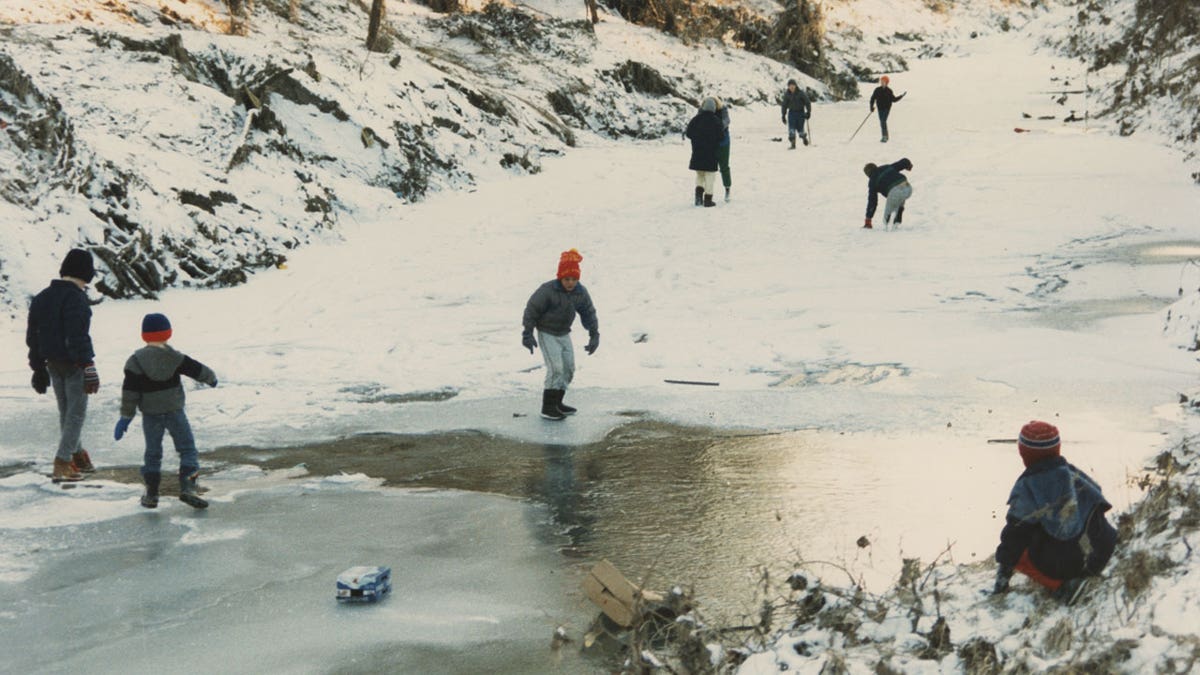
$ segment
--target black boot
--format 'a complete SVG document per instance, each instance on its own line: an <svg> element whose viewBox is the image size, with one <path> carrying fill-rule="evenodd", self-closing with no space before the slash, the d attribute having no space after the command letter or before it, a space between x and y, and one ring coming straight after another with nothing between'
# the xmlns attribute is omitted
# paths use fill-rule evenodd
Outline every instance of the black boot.
<svg viewBox="0 0 1200 675"><path fill-rule="evenodd" d="M704 192L703 187L697 186L695 189L695 206L701 206Z"/></svg>
<svg viewBox="0 0 1200 675"><path fill-rule="evenodd" d="M143 479L145 486L145 492L141 498L141 505L146 508L157 508L158 504L159 490L161 474L157 473L143 474Z"/></svg>
<svg viewBox="0 0 1200 675"><path fill-rule="evenodd" d="M563 403L563 399L565 395L565 389L556 389L555 392L555 403L558 410L564 415L571 415L577 412L576 408Z"/></svg>
<svg viewBox="0 0 1200 675"><path fill-rule="evenodd" d="M895 217L894 221L896 225L901 224L904 211L904 206L900 206L897 211Z"/></svg>
<svg viewBox="0 0 1200 675"><path fill-rule="evenodd" d="M713 195L710 193L705 193L703 197L703 207L715 207L715 203L713 199Z"/></svg>
<svg viewBox="0 0 1200 675"><path fill-rule="evenodd" d="M199 496L197 491L196 480L198 474L194 471L186 471L181 470L179 478L180 480L180 500L196 509L203 509L208 507L208 502Z"/></svg>
<svg viewBox="0 0 1200 675"><path fill-rule="evenodd" d="M543 399L541 412L541 416L545 419L559 421L566 419L564 415L559 409L557 403L558 399L557 392L560 390L546 389L543 392Z"/></svg>

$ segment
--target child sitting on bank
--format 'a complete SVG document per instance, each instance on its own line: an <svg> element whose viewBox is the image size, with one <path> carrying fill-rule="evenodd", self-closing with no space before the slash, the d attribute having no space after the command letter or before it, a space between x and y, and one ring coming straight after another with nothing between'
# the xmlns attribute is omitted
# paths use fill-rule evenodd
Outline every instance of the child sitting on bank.
<svg viewBox="0 0 1200 675"><path fill-rule="evenodd" d="M197 494L198 454L190 425L184 409L185 395L180 376L185 375L215 388L218 382L213 370L166 344L172 334L171 324L165 314L154 313L145 315L142 324L142 338L146 345L133 353L125 363L120 416L114 431L114 439L120 441L138 410L142 411L145 449L141 473L146 488L140 504L147 508L156 508L158 504L164 433L170 433L176 451L180 456L179 476L181 501L197 509L207 508L208 502Z"/></svg>

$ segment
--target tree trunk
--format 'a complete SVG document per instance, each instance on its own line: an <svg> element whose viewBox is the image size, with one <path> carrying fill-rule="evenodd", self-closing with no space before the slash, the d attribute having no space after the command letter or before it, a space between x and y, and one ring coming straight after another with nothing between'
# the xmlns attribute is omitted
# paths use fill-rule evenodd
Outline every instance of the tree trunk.
<svg viewBox="0 0 1200 675"><path fill-rule="evenodd" d="M588 12L592 23L593 24L599 23L599 19L598 14L596 0L584 0Z"/></svg>
<svg viewBox="0 0 1200 675"><path fill-rule="evenodd" d="M368 49L374 51L378 41L379 33L381 29L385 12L385 0L372 0L372 4L369 17L369 24L366 45Z"/></svg>

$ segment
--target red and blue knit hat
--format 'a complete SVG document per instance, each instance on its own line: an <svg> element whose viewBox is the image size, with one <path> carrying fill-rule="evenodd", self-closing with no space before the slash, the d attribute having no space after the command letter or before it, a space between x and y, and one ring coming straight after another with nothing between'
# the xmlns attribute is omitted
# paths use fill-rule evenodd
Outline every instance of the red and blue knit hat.
<svg viewBox="0 0 1200 675"><path fill-rule="evenodd" d="M148 343L155 342L165 342L169 340L172 335L172 328L169 320L165 315L158 313L145 314L142 324L142 340Z"/></svg>
<svg viewBox="0 0 1200 675"><path fill-rule="evenodd" d="M1018 440L1018 449L1026 468L1043 460L1060 455L1061 441L1058 429L1053 425L1043 421L1031 421L1022 427Z"/></svg>

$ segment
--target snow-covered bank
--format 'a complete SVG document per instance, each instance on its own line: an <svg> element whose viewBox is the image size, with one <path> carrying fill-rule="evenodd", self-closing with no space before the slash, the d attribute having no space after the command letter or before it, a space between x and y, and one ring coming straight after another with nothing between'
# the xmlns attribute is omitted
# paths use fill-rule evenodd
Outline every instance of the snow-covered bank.
<svg viewBox="0 0 1200 675"><path fill-rule="evenodd" d="M100 466L138 465L142 450L136 430L119 444L111 441L121 364L135 346L142 314L163 311L175 323L174 345L215 368L222 386L189 392L189 410L202 450L242 443L272 448L367 431L421 433L464 428L567 447L598 438L635 415L727 429L810 431L853 468L831 480L828 491L855 494L864 475L886 470L897 491L894 501L817 524L848 548L863 533L845 523L874 518L880 523L876 549L931 560L949 542L987 535L996 522L958 518L900 527L902 511L967 514L1000 509L1018 465L1010 446L988 445L1033 417L1053 418L1070 441L1068 453L1126 507L1139 493L1122 480L1183 435L1178 396L1195 390L1196 360L1163 335L1166 308L1178 310L1180 269L1200 248L1196 228L1200 194L1179 169L1180 156L1147 137L1117 138L1101 123L1083 127L1036 119L1062 110L1042 91L1075 64L1032 51L1031 36L1010 35L959 43L941 59L916 62L892 84L909 95L893 110L891 143L876 143L874 120L847 142L867 112L865 102L817 105L812 119L815 146L787 152L773 106L734 105L733 202L694 210L686 148L675 140L614 143L586 137L566 156L546 158L537 176L490 175L470 194L438 194L420 204L397 206L393 193L343 182L344 236L289 252L287 268L267 270L237 289L164 291L158 299L100 303L93 326L103 389L92 401L85 441ZM42 577L58 552L41 549L45 541L66 541L81 510L63 491L47 491L36 472L48 463L55 435L53 402L30 391L23 355L23 312L15 310L0 322L8 349L0 353L0 464L30 464L4 483L7 502L58 519L4 523L9 582ZM583 280L598 303L603 343L595 356L583 356L570 399L583 413L556 427L536 418L541 361L519 347L519 314L531 290L551 276L561 249L583 250ZM915 192L902 229L863 231L864 162L891 161L911 157ZM33 226L26 211L8 208L4 217L22 232L4 245L27 256L5 266L11 283L33 291L50 279L68 242ZM301 594L275 601L249 573L230 585L255 600L269 628ZM112 503L87 508L118 529L144 515L128 487ZM711 90L775 77L744 73L743 62L712 58ZM257 494L232 490L217 476L209 522ZM1012 595L1010 608L979 629L980 634L1021 621L1022 595ZM1193 591L1164 583L1163 601L1194 612ZM99 564L120 568L123 559L101 541L82 553ZM19 616L5 616L0 645L18 644ZM213 612L205 636L239 645ZM962 571L962 603L988 571ZM699 388L665 384L663 379L717 380L719 387ZM316 542L328 524L296 522L295 528ZM207 598L221 579L203 577L199 594ZM891 624L877 629L905 641L912 635ZM349 540L338 544L360 554L373 551ZM905 661L913 673L941 665ZM314 589L334 564L313 571ZM400 556L402 547L388 543L379 554ZM403 521L403 499L386 506ZM901 564L880 552L879 569ZM946 483L955 483L957 499L948 504ZM954 645L972 629L952 629ZM883 468L907 461L910 473ZM780 471L804 472L799 460Z"/></svg>
<svg viewBox="0 0 1200 675"><path fill-rule="evenodd" d="M736 670L740 675L776 673L782 670L805 673L941 673L1066 672L1104 673L1191 672L1198 660L1195 619L1200 609L1200 568L1194 544L1200 525L1200 454L1200 416L1193 412L1186 426L1190 434L1156 458L1137 479L1145 494L1133 508L1119 516L1121 539L1116 554L1103 575L1090 581L1084 596L1069 608L1030 582L1017 585L1005 595L991 594L995 565L954 563L952 550L936 561L907 560L894 588L877 595L845 583L842 573L815 565L800 566L779 592L768 621L785 629L771 636L765 649L751 644L752 653ZM747 652L730 651L738 662Z"/></svg>

